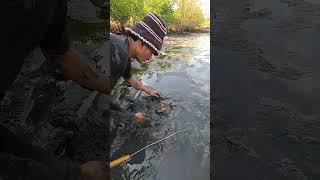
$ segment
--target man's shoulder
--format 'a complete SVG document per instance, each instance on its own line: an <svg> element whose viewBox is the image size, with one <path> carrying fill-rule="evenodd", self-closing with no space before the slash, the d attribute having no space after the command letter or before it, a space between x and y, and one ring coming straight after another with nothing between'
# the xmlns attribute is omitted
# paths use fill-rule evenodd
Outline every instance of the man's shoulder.
<svg viewBox="0 0 320 180"><path fill-rule="evenodd" d="M111 43L117 45L121 45L125 43L127 37L122 35L118 35L116 34L110 33L110 39Z"/></svg>
<svg viewBox="0 0 320 180"><path fill-rule="evenodd" d="M111 33L110 32L111 49L112 52L110 53L114 56L120 56L121 58L128 59L128 41L126 36L118 35Z"/></svg>

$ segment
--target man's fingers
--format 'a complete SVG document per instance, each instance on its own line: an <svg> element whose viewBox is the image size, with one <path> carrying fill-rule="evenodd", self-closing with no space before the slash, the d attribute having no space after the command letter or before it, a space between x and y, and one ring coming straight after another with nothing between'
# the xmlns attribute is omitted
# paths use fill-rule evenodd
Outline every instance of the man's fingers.
<svg viewBox="0 0 320 180"><path fill-rule="evenodd" d="M159 98L161 96L157 93L154 93L153 96Z"/></svg>
<svg viewBox="0 0 320 180"><path fill-rule="evenodd" d="M158 98L162 97L160 96L160 92L158 91L155 93Z"/></svg>

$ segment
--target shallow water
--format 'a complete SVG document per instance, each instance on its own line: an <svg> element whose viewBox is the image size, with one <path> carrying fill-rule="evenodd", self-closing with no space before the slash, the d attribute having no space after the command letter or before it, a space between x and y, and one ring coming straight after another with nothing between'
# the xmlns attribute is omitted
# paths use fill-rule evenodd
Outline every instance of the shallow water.
<svg viewBox="0 0 320 180"><path fill-rule="evenodd" d="M133 108L134 112L140 111L146 113L150 122L149 126L139 128L133 125L129 128L120 129L111 147L111 160L126 154L130 154L147 145L188 125L195 124L186 131L181 133L161 143L151 147L134 156L132 160L111 170L111 177L114 179L181 179L209 179L210 158L209 149L209 101L210 79L210 63L209 59L210 53L209 34L189 34L187 35L171 36L164 47L165 54L155 58L146 65L141 66L133 61L133 67L137 69L143 69L142 72L135 69L136 75L146 85L159 90L163 99L159 100L153 98L143 93L137 99ZM128 87L122 86L118 86L118 92L123 92L119 101L122 102L133 96L136 91L130 88L130 91L123 91ZM162 105L172 105L168 112L160 113L155 112Z"/></svg>

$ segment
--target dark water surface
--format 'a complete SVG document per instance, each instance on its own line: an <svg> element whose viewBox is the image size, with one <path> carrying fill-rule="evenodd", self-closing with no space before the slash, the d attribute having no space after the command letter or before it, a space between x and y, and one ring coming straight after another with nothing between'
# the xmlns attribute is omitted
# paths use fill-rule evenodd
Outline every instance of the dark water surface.
<svg viewBox="0 0 320 180"><path fill-rule="evenodd" d="M213 117L214 128L213 149L213 165L214 179L320 179L320 159L318 155L320 151L320 120L319 116L320 98L320 76L319 70L320 66L318 45L320 38L320 5L316 1L290 0L273 0L269 1L257 0L247 0L243 1L218 1L214 6L216 17L213 45L214 60L213 67L214 78L211 116Z"/></svg>

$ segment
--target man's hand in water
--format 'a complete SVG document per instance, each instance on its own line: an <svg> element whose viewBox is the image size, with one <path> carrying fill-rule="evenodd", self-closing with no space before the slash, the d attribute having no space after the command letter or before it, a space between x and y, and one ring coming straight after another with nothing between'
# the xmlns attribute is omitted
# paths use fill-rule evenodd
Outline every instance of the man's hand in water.
<svg viewBox="0 0 320 180"><path fill-rule="evenodd" d="M139 81L132 77L128 79L127 82L133 87L138 90L142 90L143 91L151 96L155 97L160 98L159 91L155 90L152 89L146 86L145 86Z"/></svg>
<svg viewBox="0 0 320 180"><path fill-rule="evenodd" d="M158 98L160 98L159 91L158 90L148 89L150 90L146 92L151 96Z"/></svg>
<svg viewBox="0 0 320 180"><path fill-rule="evenodd" d="M141 112L137 112L136 114L135 112L135 121L137 125L141 125L144 121L145 117L145 114Z"/></svg>

